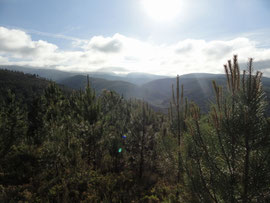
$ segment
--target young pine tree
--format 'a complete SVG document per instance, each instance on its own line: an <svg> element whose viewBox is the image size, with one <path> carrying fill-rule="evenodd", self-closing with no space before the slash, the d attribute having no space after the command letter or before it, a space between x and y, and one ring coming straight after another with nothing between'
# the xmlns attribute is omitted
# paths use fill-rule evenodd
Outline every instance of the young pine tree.
<svg viewBox="0 0 270 203"><path fill-rule="evenodd" d="M248 70L241 75L239 66L237 60L237 56L234 56L233 62L229 61L225 68L227 83L227 90L225 91L214 82L213 83L216 99L216 103L209 114L208 123L202 121L196 108L193 108L193 117L189 123L189 128L191 136L191 143L188 149L188 153L190 157L189 166L190 179L193 184L193 191L201 201L226 202L265 202L269 200L269 188L270 174L267 168L269 165L269 141L270 137L267 131L268 127L267 120L264 114L266 105L265 100L265 96L262 87L261 80L262 74L259 72L253 75L253 61L251 58L248 63Z"/></svg>

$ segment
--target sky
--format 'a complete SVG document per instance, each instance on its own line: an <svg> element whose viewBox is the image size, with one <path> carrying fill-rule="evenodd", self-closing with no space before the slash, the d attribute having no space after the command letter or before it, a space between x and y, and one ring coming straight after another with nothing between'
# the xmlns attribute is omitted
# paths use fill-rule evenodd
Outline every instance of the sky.
<svg viewBox="0 0 270 203"><path fill-rule="evenodd" d="M30 66L38 68L51 68L68 71L110 71L123 74L131 72L141 72L173 76L196 72L223 73L223 66L234 54L238 55L240 62L244 64L251 56L256 61L261 61L263 66L259 67L266 77L270 75L270 0L132 0L4 0L0 0L0 65L17 65Z"/></svg>

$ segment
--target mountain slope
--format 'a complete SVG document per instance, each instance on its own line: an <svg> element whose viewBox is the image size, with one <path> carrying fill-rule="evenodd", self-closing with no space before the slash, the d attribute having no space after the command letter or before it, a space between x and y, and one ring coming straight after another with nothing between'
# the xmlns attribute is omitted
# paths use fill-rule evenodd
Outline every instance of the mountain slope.
<svg viewBox="0 0 270 203"><path fill-rule="evenodd" d="M172 94L172 85L176 86L176 78L167 78L155 80L140 86L135 85L131 83L123 81L111 81L103 79L97 78L90 78L90 85L95 89L98 94L104 89L111 90L115 91L126 98L135 98L142 99L148 102L153 106L165 112L169 105L171 100ZM193 101L200 106L202 112L207 112L209 109L211 103L215 100L213 88L212 83L215 80L217 84L225 88L226 84L226 79L225 75L219 74L218 75L212 74L190 74L186 75L180 76L180 86L184 86L184 95L189 101ZM83 89L86 85L86 76L79 75L71 77L60 82L62 84L71 88L78 89L82 88ZM262 80L263 82L265 92L266 90L266 94L270 99L270 78L263 78Z"/></svg>
<svg viewBox="0 0 270 203"><path fill-rule="evenodd" d="M104 79L114 81L124 81L135 84L136 85L141 85L146 83L157 79L165 78L168 76L164 76L152 74L140 73L118 74L116 74L112 72L70 72L62 71L54 69L46 68L38 68L25 66L7 65L0 65L0 69L5 69L14 71L18 71L26 73L38 75L41 77L58 82L76 75L84 75L84 76L88 75L91 77Z"/></svg>
<svg viewBox="0 0 270 203"><path fill-rule="evenodd" d="M25 74L21 72L18 72L6 70L1 70L0 68L0 98L1 100L5 100L7 94L7 90L10 89L15 94L18 99L21 99L27 103L33 99L36 95L41 95L46 87L49 85L49 81L43 78L40 78L36 76L28 74Z"/></svg>
<svg viewBox="0 0 270 203"><path fill-rule="evenodd" d="M152 81L140 86L126 81L113 81L94 77L90 77L90 85L99 94L105 89L114 91L127 98L135 98L144 100L150 103L156 109L166 112L166 110L169 106L172 95L172 85L176 86L176 78L165 78ZM215 80L217 84L226 87L226 80L225 75L205 74L200 74L196 74L180 75L180 86L184 86L184 97L187 97L189 101L193 101L200 106L202 112L208 111L211 103L214 101L214 93L212 85L212 81ZM24 98L26 102L30 101L36 94L41 94L48 85L49 81L34 75L26 74L19 72L4 70L0 70L0 99L4 98L7 92L7 89L11 89L20 98ZM75 75L61 80L59 83L69 88L78 90L85 88L87 79L86 75ZM263 86L267 96L268 101L270 101L270 78L266 78L262 78ZM268 112L270 112L270 108L268 108Z"/></svg>
<svg viewBox="0 0 270 203"><path fill-rule="evenodd" d="M189 77L185 78L186 77L182 76L179 81L181 87L183 84L184 90L184 97L188 97L188 100L196 102L201 108L204 113L208 108L209 102L213 99L214 91L213 93L212 84L212 78L193 78ZM159 90L162 95L163 101L159 100L150 99L154 104L163 108L168 107L172 97L172 84L176 89L176 79L174 78L165 78L167 79L156 80L146 84L141 87L150 91Z"/></svg>
<svg viewBox="0 0 270 203"><path fill-rule="evenodd" d="M13 93L15 93L17 99L22 101L24 104L28 104L37 96L38 96L42 95L44 91L48 86L50 83L50 81L44 78L38 77L40 76L30 74L26 74L22 72L15 71L5 70L0 69L0 102L6 100L8 92L9 89ZM67 94L71 92L71 89L67 88L62 85L57 85Z"/></svg>
<svg viewBox="0 0 270 203"><path fill-rule="evenodd" d="M176 85L176 78L167 78L155 80L140 86L135 85L131 83L123 81L111 81L103 79L90 77L90 83L91 87L95 89L98 94L104 89L116 91L118 93L122 95L126 98L135 98L142 99L157 107L162 108L168 108L172 93L172 84ZM182 76L180 79L180 85L184 85L184 93L187 98L194 101L198 103L202 106L202 110L206 111L208 103L213 96L212 83L212 78L195 78ZM77 75L63 80L59 83L68 87L76 89L83 89L86 85L86 76L81 75Z"/></svg>
<svg viewBox="0 0 270 203"><path fill-rule="evenodd" d="M225 90L227 82L225 75L219 74L215 75L215 74L189 74L180 76L179 80L180 86L184 86L184 97L186 97L190 100L193 101L200 106L201 110L204 112L208 111L211 103L215 100L212 82L215 81L219 86L223 86ZM172 85L176 86L176 79L172 78L162 79L153 81L143 85L142 88L147 89L149 92L159 90L161 94L162 92L163 102L158 104L156 100L151 99L148 101L157 106L164 107L164 108L168 107L171 100L172 94ZM268 104L270 100L270 78L263 77L262 79L263 87L267 97ZM268 108L268 112L270 112L270 108Z"/></svg>
<svg viewBox="0 0 270 203"><path fill-rule="evenodd" d="M140 98L140 87L134 84L128 82L122 81L112 81L104 79L98 78L94 78L90 77L90 85L99 95L104 89L111 90L112 90L127 98L131 98L132 97L136 98ZM75 90L83 89L86 87L87 79L87 77L83 75L77 75L60 81L59 83L66 86L70 88L77 89Z"/></svg>
<svg viewBox="0 0 270 203"><path fill-rule="evenodd" d="M17 71L30 74L34 74L47 79L51 80L56 81L56 82L65 78L67 78L77 74L77 73L61 71L53 69L43 69L31 67L19 66L9 65L5 65L7 66L0 66L0 69L4 69L13 71Z"/></svg>

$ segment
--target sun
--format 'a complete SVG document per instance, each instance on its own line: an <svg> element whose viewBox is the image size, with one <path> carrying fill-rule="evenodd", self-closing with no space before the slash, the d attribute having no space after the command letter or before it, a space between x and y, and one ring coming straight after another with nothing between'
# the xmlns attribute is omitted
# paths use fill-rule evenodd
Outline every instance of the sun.
<svg viewBox="0 0 270 203"><path fill-rule="evenodd" d="M168 22L174 20L180 13L181 4L181 0L141 0L143 7L147 14L153 19L160 22Z"/></svg>

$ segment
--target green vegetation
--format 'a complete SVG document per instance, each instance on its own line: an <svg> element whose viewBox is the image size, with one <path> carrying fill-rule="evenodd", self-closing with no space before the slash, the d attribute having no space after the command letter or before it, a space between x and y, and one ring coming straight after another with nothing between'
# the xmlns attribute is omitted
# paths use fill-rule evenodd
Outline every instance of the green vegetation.
<svg viewBox="0 0 270 203"><path fill-rule="evenodd" d="M7 202L246 202L270 202L270 170L270 121L266 114L267 99L262 87L262 75L258 72L254 74L251 59L247 70L241 76L236 56L225 67L227 86L219 86L217 82L212 81L215 99L212 103L210 111L206 114L200 114L201 110L196 104L185 99L185 86L182 86L181 77L177 77L175 85L169 88L172 97L167 114L155 112L145 101L125 98L110 90L103 90L97 97L91 86L91 79L87 78L86 89L68 92L54 83L29 75L7 71L2 71L0 75L5 75L5 79L0 80L5 88L1 88L0 113L0 202ZM13 76L17 77L16 81L21 81L19 86L12 86ZM31 91L25 97L23 92Z"/></svg>
<svg viewBox="0 0 270 203"><path fill-rule="evenodd" d="M173 78L166 78L154 80L150 82L144 84L140 86L133 84L129 82L119 81L115 81L98 78L92 75L91 76L90 83L92 88L96 91L97 95L101 94L104 89L110 90L114 91L123 96L127 99L131 98L135 98L143 100L149 103L156 110L166 113L170 103L171 99L171 87L173 83L176 87L176 80ZM226 87L226 74L201 74L191 74L179 76L179 82L180 86L185 86L184 91L185 97L194 102L198 105L203 113L207 113L210 109L210 102L214 101L215 97L215 93L212 87L212 81L215 80L217 84L221 86ZM70 88L79 90L85 88L87 81L87 77L82 75L77 75L75 76L69 77L63 80L59 81L63 85ZM270 102L270 78L262 78L263 87L267 97L266 99ZM268 115L270 115L270 107L267 110Z"/></svg>

